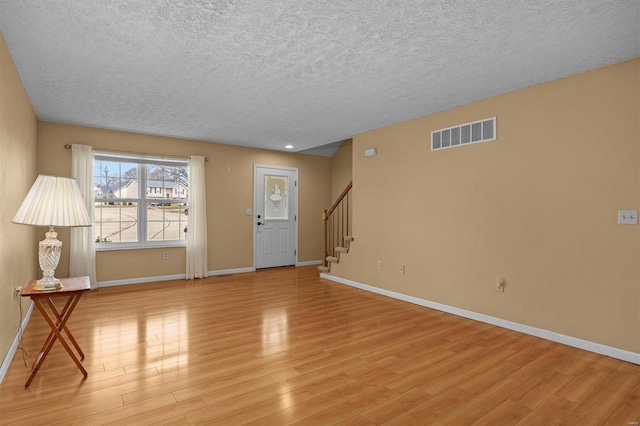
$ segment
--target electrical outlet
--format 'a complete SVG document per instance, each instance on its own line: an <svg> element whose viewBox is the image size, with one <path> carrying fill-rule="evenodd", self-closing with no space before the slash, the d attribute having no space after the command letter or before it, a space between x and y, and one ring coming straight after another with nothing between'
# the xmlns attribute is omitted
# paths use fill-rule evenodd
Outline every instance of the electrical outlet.
<svg viewBox="0 0 640 426"><path fill-rule="evenodd" d="M381 270L382 268L382 262L383 261L379 260L377 262L377 269Z"/></svg>
<svg viewBox="0 0 640 426"><path fill-rule="evenodd" d="M16 296L17 295L21 295L22 291L22 287L20 286L16 286L14 291L15 291Z"/></svg>
<svg viewBox="0 0 640 426"><path fill-rule="evenodd" d="M169 258L169 253L165 251L163 254L163 259L165 259L165 260Z"/></svg>
<svg viewBox="0 0 640 426"><path fill-rule="evenodd" d="M634 225L638 223L637 221L638 217L638 211L636 210L618 210L618 224L627 224Z"/></svg>
<svg viewBox="0 0 640 426"><path fill-rule="evenodd" d="M400 275L404 275L405 273L405 267L406 266L402 265L399 267L399 271Z"/></svg>
<svg viewBox="0 0 640 426"><path fill-rule="evenodd" d="M496 292L504 292L506 281L504 278L500 277L498 277L496 281Z"/></svg>

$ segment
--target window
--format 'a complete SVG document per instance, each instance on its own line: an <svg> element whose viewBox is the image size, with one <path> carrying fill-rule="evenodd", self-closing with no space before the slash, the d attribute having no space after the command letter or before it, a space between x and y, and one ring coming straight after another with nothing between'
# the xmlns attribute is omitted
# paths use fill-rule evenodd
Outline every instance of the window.
<svg viewBox="0 0 640 426"><path fill-rule="evenodd" d="M95 217L96 246L97 250L106 249L180 245L186 245L186 236L188 197L188 170L186 162L150 159L145 157L121 156L96 153L94 165ZM175 191L179 187L184 191Z"/></svg>

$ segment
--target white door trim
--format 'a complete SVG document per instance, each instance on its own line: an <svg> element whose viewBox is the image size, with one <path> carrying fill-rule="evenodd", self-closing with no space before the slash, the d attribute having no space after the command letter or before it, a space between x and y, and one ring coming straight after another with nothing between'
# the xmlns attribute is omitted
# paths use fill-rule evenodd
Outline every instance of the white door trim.
<svg viewBox="0 0 640 426"><path fill-rule="evenodd" d="M257 262L258 254L257 229L257 213L260 202L257 198L258 190L257 184L262 185L262 182L258 183L257 180L257 168L263 168L291 171L294 171L295 181L294 188L295 194L294 213L295 217L294 226L295 234L294 238L295 250L295 265L298 265L298 225L299 221L298 214L298 168L291 167L277 166L262 164L254 164L253 175L254 186L253 191L252 230L253 234L253 266L254 270L257 269L258 261Z"/></svg>

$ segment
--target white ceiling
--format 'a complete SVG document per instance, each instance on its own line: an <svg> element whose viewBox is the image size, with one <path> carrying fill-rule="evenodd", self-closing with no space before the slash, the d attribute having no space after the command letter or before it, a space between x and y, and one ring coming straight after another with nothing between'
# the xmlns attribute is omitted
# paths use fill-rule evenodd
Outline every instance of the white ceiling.
<svg viewBox="0 0 640 426"><path fill-rule="evenodd" d="M299 152L348 139L355 134L623 60L640 56L640 0L353 0L349 1L287 0L0 0L0 27L39 119L43 120L279 150L292 143ZM319 148L316 153L331 156L332 150Z"/></svg>

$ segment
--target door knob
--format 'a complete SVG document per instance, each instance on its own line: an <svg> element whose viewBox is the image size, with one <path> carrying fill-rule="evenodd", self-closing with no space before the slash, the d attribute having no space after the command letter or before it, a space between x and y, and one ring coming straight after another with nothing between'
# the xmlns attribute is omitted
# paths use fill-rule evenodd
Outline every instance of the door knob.
<svg viewBox="0 0 640 426"><path fill-rule="evenodd" d="M259 221L257 223L258 226L263 225L265 224Z"/></svg>

